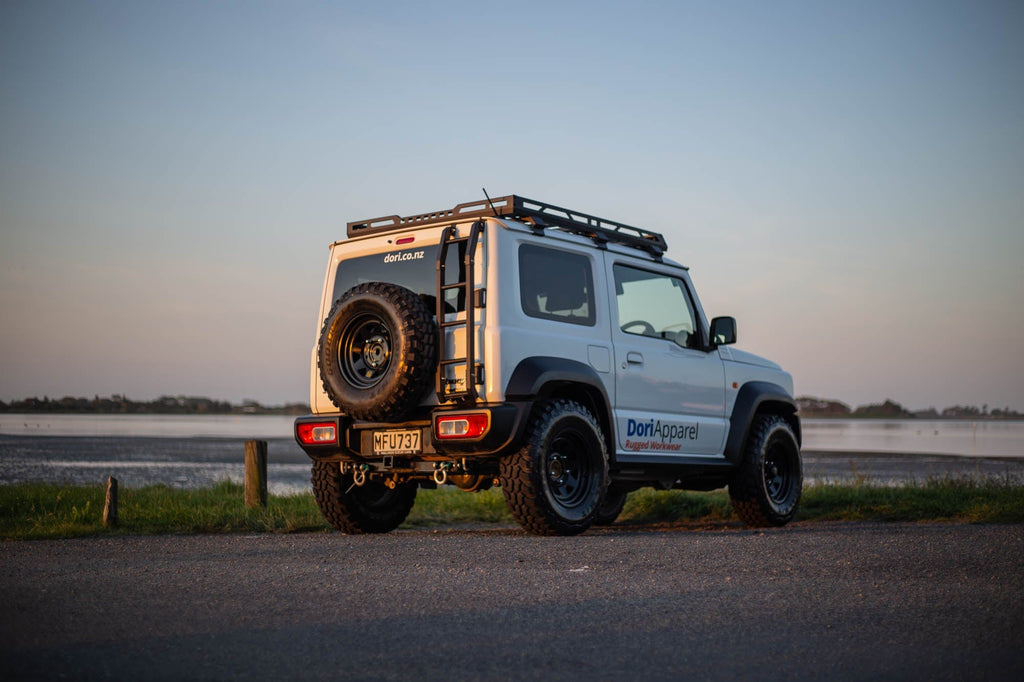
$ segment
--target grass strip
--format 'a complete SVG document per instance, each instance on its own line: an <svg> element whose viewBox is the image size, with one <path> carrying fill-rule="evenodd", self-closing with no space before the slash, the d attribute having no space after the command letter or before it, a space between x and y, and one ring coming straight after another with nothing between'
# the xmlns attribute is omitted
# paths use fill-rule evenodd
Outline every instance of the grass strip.
<svg viewBox="0 0 1024 682"><path fill-rule="evenodd" d="M106 489L104 485L80 486L45 484L24 484L0 487L0 537L7 539L67 538L92 535L259 532L290 532L322 529L326 526L310 494L270 497L267 509L246 509L243 485L223 482L206 489L181 490L159 485L131 488L121 486L119 492L119 528L103 528L102 517Z"/></svg>
<svg viewBox="0 0 1024 682"><path fill-rule="evenodd" d="M119 503L120 527L108 529L101 522L106 487L29 484L0 486L0 538L5 540L48 539L104 535L269 532L281 533L329 530L310 493L270 497L266 509L246 509L241 485L224 482L207 489L182 490L161 486L121 488ZM981 523L1024 523L1024 481L1008 478L946 478L888 487L859 484L821 483L806 487L797 520L926 521ZM619 521L636 524L673 522L720 523L735 521L726 491L692 492L640 490L630 494ZM445 488L421 491L404 528L419 528L468 524L514 524L498 488L474 494Z"/></svg>

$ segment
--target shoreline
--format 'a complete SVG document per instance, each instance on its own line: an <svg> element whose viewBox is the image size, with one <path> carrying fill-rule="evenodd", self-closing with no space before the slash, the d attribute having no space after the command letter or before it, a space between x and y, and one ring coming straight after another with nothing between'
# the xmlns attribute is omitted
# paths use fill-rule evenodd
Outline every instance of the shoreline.
<svg viewBox="0 0 1024 682"><path fill-rule="evenodd" d="M0 486L32 482L87 485L100 483L112 475L128 488L160 483L179 489L204 489L223 480L244 481L244 437L65 436L36 434L32 435L0 435ZM865 482L882 485L924 481L935 478L1024 478L1024 457L986 456L808 448L803 450L804 477L807 486L822 482ZM290 437L268 438L268 483L275 494L310 490L310 459Z"/></svg>
<svg viewBox="0 0 1024 682"><path fill-rule="evenodd" d="M809 457L831 458L844 457L872 458L913 459L919 460L930 458L937 458L970 462L980 460L987 460L1005 462L1020 462L1024 467L1024 453L1020 456L996 455L968 455L952 453L917 452L883 451L875 451L860 449L846 450L817 448L801 449L801 454L804 458Z"/></svg>

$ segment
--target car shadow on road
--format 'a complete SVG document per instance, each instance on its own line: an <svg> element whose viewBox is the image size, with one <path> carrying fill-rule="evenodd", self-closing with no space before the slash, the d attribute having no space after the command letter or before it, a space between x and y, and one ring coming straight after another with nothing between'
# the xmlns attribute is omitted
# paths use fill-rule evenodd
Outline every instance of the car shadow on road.
<svg viewBox="0 0 1024 682"><path fill-rule="evenodd" d="M876 522L838 521L796 521L781 527L753 528L738 520L714 521L682 520L651 522L621 521L607 526L592 526L582 536L629 536L682 533L701 534L749 534L758 535L788 533L814 534L834 532L837 528L856 529L866 529L884 525ZM518 536L527 537L536 537L516 525L506 524L458 524L442 527L416 528L402 528L397 533L444 535L462 535L508 537Z"/></svg>

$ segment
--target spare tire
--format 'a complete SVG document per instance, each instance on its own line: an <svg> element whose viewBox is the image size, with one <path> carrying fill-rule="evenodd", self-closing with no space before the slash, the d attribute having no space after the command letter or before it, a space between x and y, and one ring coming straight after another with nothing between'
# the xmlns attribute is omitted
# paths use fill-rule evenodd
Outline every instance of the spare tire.
<svg viewBox="0 0 1024 682"><path fill-rule="evenodd" d="M331 401L343 412L357 419L379 421L399 420L421 401L432 383L437 362L437 328L426 305L417 294L403 287L388 283L371 282L355 286L338 299L324 322L319 341L318 364L323 386Z"/></svg>

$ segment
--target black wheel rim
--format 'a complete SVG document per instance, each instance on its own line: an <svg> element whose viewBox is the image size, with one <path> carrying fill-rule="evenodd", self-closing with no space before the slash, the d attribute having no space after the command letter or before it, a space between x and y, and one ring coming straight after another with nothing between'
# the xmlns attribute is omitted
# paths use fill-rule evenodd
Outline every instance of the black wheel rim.
<svg viewBox="0 0 1024 682"><path fill-rule="evenodd" d="M544 471L551 501L571 518L575 512L591 497L595 468L586 432L574 426L568 426L559 430L552 440L549 448Z"/></svg>
<svg viewBox="0 0 1024 682"><path fill-rule="evenodd" d="M391 366L392 354L392 338L389 327L381 317L375 314L364 313L355 316L347 322L340 335L338 353L338 363L340 371L345 381L356 388L365 389L375 386L383 379Z"/></svg>
<svg viewBox="0 0 1024 682"><path fill-rule="evenodd" d="M763 461L763 474L765 489L769 500L778 507L784 507L790 504L795 493L799 473L796 455L784 442L774 441L769 444Z"/></svg>

